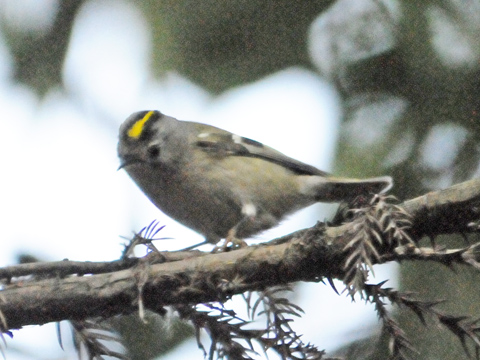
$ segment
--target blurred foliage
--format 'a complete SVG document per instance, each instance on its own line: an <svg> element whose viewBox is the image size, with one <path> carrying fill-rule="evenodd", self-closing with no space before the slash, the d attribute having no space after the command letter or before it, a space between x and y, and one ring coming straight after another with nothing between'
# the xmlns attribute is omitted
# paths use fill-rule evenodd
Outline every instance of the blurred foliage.
<svg viewBox="0 0 480 360"><path fill-rule="evenodd" d="M414 196L477 176L479 172L480 102L480 3L473 1L418 1L410 0L400 1L360 0L356 1L340 0L321 15L322 21L314 23L312 39L313 60L322 73L335 82L344 99L345 118L337 160L338 169L360 175L367 164L383 165L395 180L394 194L402 198ZM416 291L422 299L450 300L442 304L444 310L454 314L469 314L476 319L480 311L478 285L480 275L460 267L454 272L441 266L425 263L419 264L410 262L401 267L401 288ZM399 311L399 321L419 353L417 359L457 359L466 357L457 339L442 328L437 331L427 330L408 312ZM370 341L354 343L341 351L358 359L385 359L387 354L371 349L377 338L373 337ZM460 240L455 237L444 237L441 242L452 247ZM382 336L379 348L387 349L386 337Z"/></svg>
<svg viewBox="0 0 480 360"><path fill-rule="evenodd" d="M359 0L354 4L348 0L342 0L337 2L322 15L321 25L314 27L312 39L313 59L320 71L336 83L344 98L345 104L345 124L346 130L354 124L357 131L353 133L344 131L339 153L339 168L351 168L357 161L354 157L371 159L378 164L384 163L396 180L395 193L403 198L470 178L478 169L479 152L478 141L480 134L479 62L480 56L480 5L473 1L390 1ZM428 159L439 157L431 152L450 151L444 155L444 163L434 164ZM467 134L464 138L449 137L447 131L451 130ZM379 127L384 127L386 131L376 136ZM369 145L361 149L361 141ZM364 111L377 107L377 111ZM345 11L350 7L352 12Z"/></svg>
<svg viewBox="0 0 480 360"><path fill-rule="evenodd" d="M441 310L458 315L469 314L476 320L480 311L480 289L478 285L480 278L478 272L468 267L456 267L452 269L447 269L442 265L427 263L410 263L404 270L404 276L402 280L402 287L421 294L421 298L432 300L445 300L445 303L438 305ZM404 329L409 333L414 347L421 350L422 358L426 356L433 359L458 359L467 358L458 339L441 327L436 331L421 331L424 327L410 313L400 313L400 320ZM446 236L438 239L438 245L460 247L464 245L464 239L457 236ZM474 241L479 241L478 236Z"/></svg>
<svg viewBox="0 0 480 360"><path fill-rule="evenodd" d="M50 88L61 85L62 79L62 68L68 46L68 42L76 15L83 1L79 0L63 0L58 3L58 8L57 13L51 26L43 31L39 31L35 32L31 31L21 32L7 26L3 26L2 30L14 59L15 73L15 80L34 89L40 94L45 94Z"/></svg>
<svg viewBox="0 0 480 360"><path fill-rule="evenodd" d="M258 1L170 0L133 2L143 11L153 34L153 67L157 77L173 69L212 91L219 92L243 83L253 81L280 69L297 65L316 68L319 73L335 84L344 101L344 123L337 156L337 171L345 175L364 175L390 173L396 181L394 193L403 199L479 175L480 128L480 3L475 0L418 0ZM21 33L2 25L2 30L14 59L15 79L43 94L50 88L61 84L62 66L75 16L85 0L64 0L58 2L58 10L51 26L40 33ZM479 314L478 275L458 268L457 274L434 265L409 263L401 269L403 286L435 299L449 298L454 300L444 305L452 312ZM427 331L409 315L400 314L400 319L421 353L421 357L452 359L465 357L458 343L445 333ZM359 342L344 353L358 354ZM126 331L135 343L140 343L135 331ZM361 356L356 358L385 358L382 356ZM144 348L145 358L153 352ZM149 340L145 346L156 342Z"/></svg>
<svg viewBox="0 0 480 360"><path fill-rule="evenodd" d="M219 92L240 84L253 81L289 66L300 65L309 66L308 53L306 45L308 29L315 17L330 4L331 0L294 1L288 0L266 1L251 1L247 0L227 1L206 0L202 1L188 0L167 0L163 1L147 1L139 2L152 27L155 45L153 56L153 65L158 76L168 70L175 69L211 91Z"/></svg>
<svg viewBox="0 0 480 360"><path fill-rule="evenodd" d="M147 312L144 321L136 314L113 318L110 322L114 329L116 329L124 341L123 341L127 348L127 352L132 360L152 359L170 351L186 339L194 335L193 327L180 320L176 317L170 316L165 317L151 312Z"/></svg>

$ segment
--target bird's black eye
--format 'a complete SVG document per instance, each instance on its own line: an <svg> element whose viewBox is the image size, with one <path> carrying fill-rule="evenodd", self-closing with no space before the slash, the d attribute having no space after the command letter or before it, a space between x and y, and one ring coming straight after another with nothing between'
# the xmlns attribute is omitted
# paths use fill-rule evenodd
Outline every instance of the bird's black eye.
<svg viewBox="0 0 480 360"><path fill-rule="evenodd" d="M148 147L147 152L150 159L157 159L160 154L160 147L157 145L152 145Z"/></svg>

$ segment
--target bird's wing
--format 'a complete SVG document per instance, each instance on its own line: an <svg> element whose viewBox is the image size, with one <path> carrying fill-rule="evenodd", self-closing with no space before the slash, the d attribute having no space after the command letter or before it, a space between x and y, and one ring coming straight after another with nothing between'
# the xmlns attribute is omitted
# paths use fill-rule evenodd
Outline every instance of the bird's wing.
<svg viewBox="0 0 480 360"><path fill-rule="evenodd" d="M204 151L211 153L216 156L239 156L260 158L277 164L289 169L295 173L302 175L310 175L329 176L329 174L320 170L313 166L304 163L289 157L280 152L257 141L227 132L227 131L207 125L201 124L203 126L196 132L197 136L195 141L195 145Z"/></svg>

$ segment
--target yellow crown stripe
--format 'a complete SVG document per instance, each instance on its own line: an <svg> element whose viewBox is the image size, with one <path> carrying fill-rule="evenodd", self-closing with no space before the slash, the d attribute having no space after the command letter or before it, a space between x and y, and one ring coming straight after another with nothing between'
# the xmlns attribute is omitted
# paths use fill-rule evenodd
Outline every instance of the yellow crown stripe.
<svg viewBox="0 0 480 360"><path fill-rule="evenodd" d="M154 113L154 111L149 111L143 118L135 122L131 127L127 133L129 137L137 139L140 137L144 129L144 127L146 123L151 117Z"/></svg>

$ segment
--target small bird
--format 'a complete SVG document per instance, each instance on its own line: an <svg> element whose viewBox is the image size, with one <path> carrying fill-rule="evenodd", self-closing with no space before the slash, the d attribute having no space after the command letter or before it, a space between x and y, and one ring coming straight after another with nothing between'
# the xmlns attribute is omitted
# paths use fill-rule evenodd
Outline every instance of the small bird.
<svg viewBox="0 0 480 360"><path fill-rule="evenodd" d="M361 180L336 177L287 156L261 143L206 124L179 120L156 111L140 111L129 116L120 127L118 149L120 164L150 200L161 210L174 219L205 236L205 242L215 244L223 238L245 239L277 225L285 216L317 202L339 202L351 200L358 196L386 192L392 185L392 178L387 176Z"/></svg>

